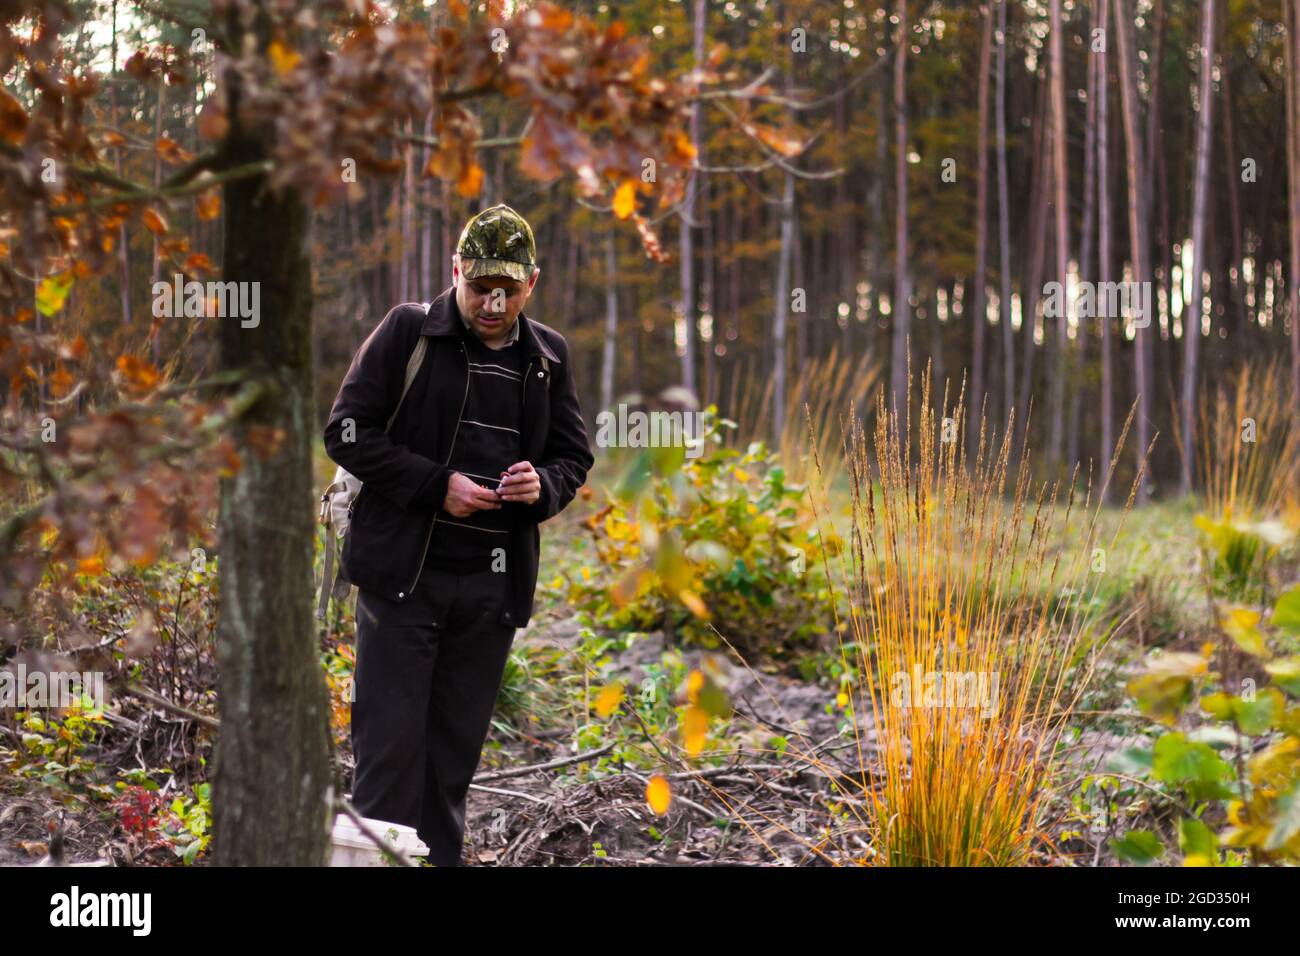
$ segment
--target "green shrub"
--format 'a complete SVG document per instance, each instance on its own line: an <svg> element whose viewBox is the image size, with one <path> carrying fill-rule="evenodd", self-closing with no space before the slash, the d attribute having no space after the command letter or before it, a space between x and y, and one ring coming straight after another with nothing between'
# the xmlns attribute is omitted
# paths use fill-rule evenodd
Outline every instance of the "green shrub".
<svg viewBox="0 0 1300 956"><path fill-rule="evenodd" d="M570 576L568 600L589 614L594 625L621 631L663 630L710 648L720 646L714 628L747 657L762 652L779 659L827 632L830 596L822 569L813 516L805 501L804 486L787 482L786 471L760 441L742 451L722 447L719 429L735 425L719 418L712 405L702 415L704 452L690 459L682 448L651 448L634 457L616 488L605 492L603 504L585 523L594 538L597 563Z"/></svg>

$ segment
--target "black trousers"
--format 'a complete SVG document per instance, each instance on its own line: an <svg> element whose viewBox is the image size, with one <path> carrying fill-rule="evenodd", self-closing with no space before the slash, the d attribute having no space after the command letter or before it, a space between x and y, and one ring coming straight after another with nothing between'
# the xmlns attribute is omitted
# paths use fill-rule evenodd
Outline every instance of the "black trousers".
<svg viewBox="0 0 1300 956"><path fill-rule="evenodd" d="M398 607L367 591L359 591L357 605L357 644L351 729L356 764L351 801L362 816L415 827L421 840L430 847L429 862L438 866L459 866L463 849L467 792L482 752L516 628L498 624L498 617L509 593L508 573L490 571L462 574L425 567L416 603Z"/></svg>

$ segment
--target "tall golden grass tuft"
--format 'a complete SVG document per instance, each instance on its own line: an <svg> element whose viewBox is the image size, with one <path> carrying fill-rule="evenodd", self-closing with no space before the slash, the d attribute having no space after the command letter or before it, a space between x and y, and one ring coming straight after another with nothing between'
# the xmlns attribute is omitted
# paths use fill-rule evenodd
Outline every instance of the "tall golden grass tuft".
<svg viewBox="0 0 1300 956"><path fill-rule="evenodd" d="M1243 363L1225 386L1202 390L1196 443L1200 483L1206 508L1214 517L1246 519L1271 516L1300 502L1300 426L1291 403L1288 371L1282 359L1261 363Z"/></svg>
<svg viewBox="0 0 1300 956"><path fill-rule="evenodd" d="M1087 641L1092 596L1098 584L1100 495L1094 495L1090 476L1078 507L1079 468L1058 503L1059 485L1032 487L1027 453L1012 468L1010 431L998 441L981 423L975 461L966 460L961 401L932 410L928 369L922 380L919 421L899 421L879 389L873 442L855 417L844 441L851 500L849 529L837 559L849 609L841 653L856 654L863 681L849 696L855 730L862 796L872 832L873 862L891 865L1014 865L1027 863L1043 832L1040 810L1054 770L1056 737L1083 688L1091 664ZM1105 479L1112 475L1134 414L1131 410ZM829 578L832 559L823 551Z"/></svg>

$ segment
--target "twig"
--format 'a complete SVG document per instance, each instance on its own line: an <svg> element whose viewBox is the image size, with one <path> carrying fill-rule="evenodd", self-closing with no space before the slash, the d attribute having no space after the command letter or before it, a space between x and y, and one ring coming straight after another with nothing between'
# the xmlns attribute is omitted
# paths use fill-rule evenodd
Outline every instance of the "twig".
<svg viewBox="0 0 1300 956"><path fill-rule="evenodd" d="M580 762L597 758L611 751L615 747L612 742L603 748L538 764L487 773L479 775L474 778L475 783L494 781L553 769Z"/></svg>
<svg viewBox="0 0 1300 956"><path fill-rule="evenodd" d="M345 798L338 796L334 802L337 810L347 815L364 835L373 842L387 856L402 866L414 868L418 865L414 862L380 834L376 832Z"/></svg>
<svg viewBox="0 0 1300 956"><path fill-rule="evenodd" d="M220 729L220 719L205 715L171 702L149 690L128 683L118 688L123 692L137 697L155 706L204 725L214 730Z"/></svg>

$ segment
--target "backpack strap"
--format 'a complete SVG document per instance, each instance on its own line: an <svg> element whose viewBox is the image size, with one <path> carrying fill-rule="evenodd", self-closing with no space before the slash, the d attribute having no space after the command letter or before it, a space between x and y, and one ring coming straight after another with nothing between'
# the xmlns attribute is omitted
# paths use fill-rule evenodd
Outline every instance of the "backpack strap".
<svg viewBox="0 0 1300 956"><path fill-rule="evenodd" d="M407 364L403 388L397 404L385 427L386 432L390 429L413 382L421 366L427 350L428 339L421 334Z"/></svg>

